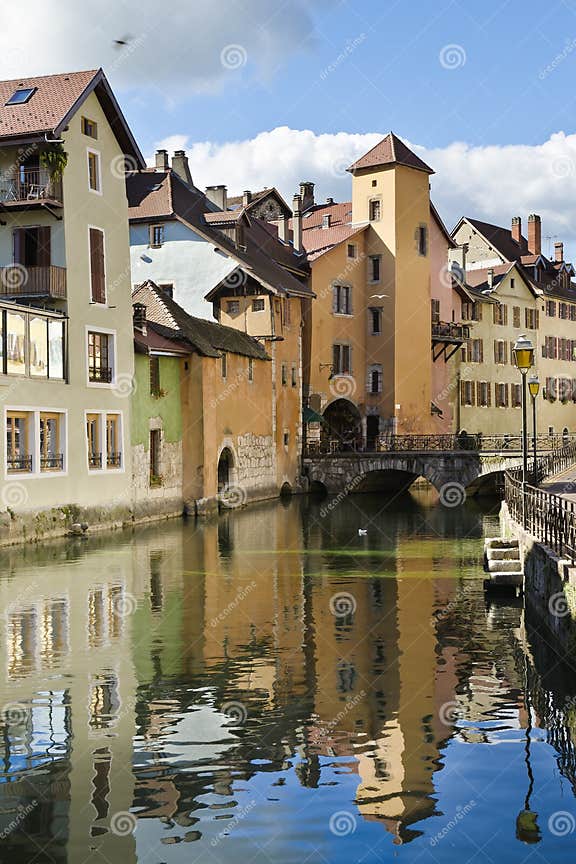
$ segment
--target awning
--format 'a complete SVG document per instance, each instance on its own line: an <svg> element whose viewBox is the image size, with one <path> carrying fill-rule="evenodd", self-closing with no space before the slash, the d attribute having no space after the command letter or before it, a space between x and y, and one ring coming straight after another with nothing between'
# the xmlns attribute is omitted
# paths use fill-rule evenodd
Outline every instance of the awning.
<svg viewBox="0 0 576 864"><path fill-rule="evenodd" d="M323 416L309 407L305 407L303 411L303 423L311 423L316 422L325 424L326 422Z"/></svg>

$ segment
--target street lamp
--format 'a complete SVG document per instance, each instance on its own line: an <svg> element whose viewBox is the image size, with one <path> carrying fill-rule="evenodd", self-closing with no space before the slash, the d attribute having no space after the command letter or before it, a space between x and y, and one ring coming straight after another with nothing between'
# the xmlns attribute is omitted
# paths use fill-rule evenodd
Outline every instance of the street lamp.
<svg viewBox="0 0 576 864"><path fill-rule="evenodd" d="M516 341L513 347L513 354L515 366L520 371L522 378L522 442L523 460L522 483L523 521L523 527L525 527L525 506L528 456L527 435L527 409L526 378L528 370L532 367L534 358L534 348L531 341L523 334Z"/></svg>
<svg viewBox="0 0 576 864"><path fill-rule="evenodd" d="M540 385L538 374L535 372L530 375L528 382L528 387L532 400L533 440L533 483L536 484L537 438L536 411L536 399L539 393Z"/></svg>

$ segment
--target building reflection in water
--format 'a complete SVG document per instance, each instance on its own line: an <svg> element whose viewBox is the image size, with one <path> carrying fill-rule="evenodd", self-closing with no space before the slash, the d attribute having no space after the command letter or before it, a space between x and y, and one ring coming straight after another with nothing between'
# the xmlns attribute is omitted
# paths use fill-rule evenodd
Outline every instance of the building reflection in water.
<svg viewBox="0 0 576 864"><path fill-rule="evenodd" d="M486 529L483 513L471 505L459 514L414 498L396 503L394 515L379 516L383 503L366 495L360 506L350 502L321 515L320 506L307 500L232 513L204 526L174 524L73 545L3 552L9 566L0 584L0 601L6 609L0 642L6 676L0 702L13 708L5 716L2 752L4 771L0 792L0 831L35 802L3 844L15 862L26 861L34 844L49 845L52 860L78 862L94 851L111 861L137 861L140 844L209 843L212 855L231 816L247 807L248 789L260 787L258 777L274 774L272 801L282 802L288 788L333 790L346 787L350 809L364 824L377 823L398 844L418 838L427 820L443 811L436 783L451 738L471 745L490 739L482 721L502 715L510 727L525 727L522 668L528 650L522 608L485 609L481 588L481 541ZM560 769L573 781L574 752L561 737L570 738L559 699L543 689L533 671L533 700L542 726L552 717ZM133 812L137 833L115 830L114 817Z"/></svg>

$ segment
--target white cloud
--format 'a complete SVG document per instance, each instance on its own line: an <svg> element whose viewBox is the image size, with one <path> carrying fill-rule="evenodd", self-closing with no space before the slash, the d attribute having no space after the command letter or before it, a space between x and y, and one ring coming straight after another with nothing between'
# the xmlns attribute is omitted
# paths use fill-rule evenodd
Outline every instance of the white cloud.
<svg viewBox="0 0 576 864"><path fill-rule="evenodd" d="M156 0L142 0L136 5L119 0L28 0L24 14L18 5L3 3L0 12L0 51L3 78L104 67L114 86L157 87L168 97L186 91L200 91L216 87L229 76L240 74L243 66L257 71L261 76L270 74L284 58L310 44L313 36L312 10L333 0L283 0L282 4L263 0L226 0L226 13L222 15L222 4L211 0L173 0L163 5ZM115 46L114 41L128 38L127 46Z"/></svg>
<svg viewBox="0 0 576 864"><path fill-rule="evenodd" d="M462 214L508 226L513 215L521 215L526 230L528 213L539 212L543 221L543 252L551 250L555 238L563 240L576 257L576 136L558 132L540 145L474 146L456 142L444 148L428 148L407 142L436 172L431 178L433 199L449 229ZM168 142L175 141L178 149L187 147L194 181L199 188L225 182L231 195L275 184L289 202L302 179L316 182L316 198L321 202L327 195L339 200L350 200L351 178L344 169L381 139L382 133L355 134L351 133L317 134L311 131L278 127L247 140L216 144L209 142L191 142L189 137L179 134L158 144L173 149Z"/></svg>

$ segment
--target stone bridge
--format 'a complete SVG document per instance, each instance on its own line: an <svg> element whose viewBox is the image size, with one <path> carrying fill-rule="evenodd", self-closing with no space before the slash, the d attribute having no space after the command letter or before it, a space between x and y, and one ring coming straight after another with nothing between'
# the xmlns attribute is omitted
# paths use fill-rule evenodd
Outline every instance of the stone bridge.
<svg viewBox="0 0 576 864"><path fill-rule="evenodd" d="M308 456L303 459L304 473L308 476L310 484L320 484L330 493L362 491L406 487L419 477L426 479L441 493L447 494L450 488L467 488L511 468L521 465L521 458L518 453L508 456L493 453L483 454L477 451L456 450L452 451L379 452L343 452L331 454Z"/></svg>

